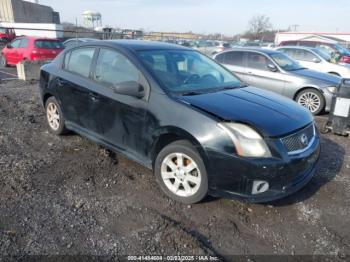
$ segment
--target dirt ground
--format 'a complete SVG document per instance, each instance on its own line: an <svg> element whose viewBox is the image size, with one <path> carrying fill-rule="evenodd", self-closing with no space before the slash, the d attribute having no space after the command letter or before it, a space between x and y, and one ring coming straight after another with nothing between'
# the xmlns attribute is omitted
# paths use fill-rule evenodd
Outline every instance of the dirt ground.
<svg viewBox="0 0 350 262"><path fill-rule="evenodd" d="M285 199L267 204L251 204L233 200L209 198L203 203L189 206L174 202L163 195L150 171L119 155L112 154L86 139L74 134L58 137L47 132L43 111L38 100L36 85L12 81L0 84L0 252L1 256L26 255L92 255L105 256L128 255L211 255L230 260L226 255L326 255L332 260L346 260L350 254L350 139L331 135L322 136L322 152L315 177L303 190ZM318 125L326 120L324 116L317 118Z"/></svg>

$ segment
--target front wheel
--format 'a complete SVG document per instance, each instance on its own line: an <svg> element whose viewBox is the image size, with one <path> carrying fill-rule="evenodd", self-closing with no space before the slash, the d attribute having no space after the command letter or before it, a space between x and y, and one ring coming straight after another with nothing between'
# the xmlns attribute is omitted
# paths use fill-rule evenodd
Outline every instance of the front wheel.
<svg viewBox="0 0 350 262"><path fill-rule="evenodd" d="M310 111L313 115L317 115L321 113L325 106L325 100L323 96L318 90L314 89L307 89L305 90L304 90L298 94L296 99L297 103L298 103L303 106L310 110Z"/></svg>
<svg viewBox="0 0 350 262"><path fill-rule="evenodd" d="M208 180L206 170L203 161L194 146L187 141L181 140L170 144L167 146L159 153L155 162L155 174L157 181L164 193L174 200L187 204L193 204L199 202L204 199L208 192Z"/></svg>

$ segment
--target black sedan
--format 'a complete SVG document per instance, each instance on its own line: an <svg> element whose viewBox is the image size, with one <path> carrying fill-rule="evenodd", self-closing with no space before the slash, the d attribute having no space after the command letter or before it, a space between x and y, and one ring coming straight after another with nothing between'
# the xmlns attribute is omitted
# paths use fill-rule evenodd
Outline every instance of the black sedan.
<svg viewBox="0 0 350 262"><path fill-rule="evenodd" d="M128 40L91 42L63 51L53 62L42 67L40 83L40 96L45 107L49 129L52 133L60 135L70 130L80 134L153 170L157 181L164 192L171 198L186 203L195 203L200 201L208 194L219 196L242 198L256 203L281 198L298 190L312 178L319 153L319 136L310 112L289 99L270 92L244 85L237 77L214 61L198 52L181 46L163 43Z"/></svg>

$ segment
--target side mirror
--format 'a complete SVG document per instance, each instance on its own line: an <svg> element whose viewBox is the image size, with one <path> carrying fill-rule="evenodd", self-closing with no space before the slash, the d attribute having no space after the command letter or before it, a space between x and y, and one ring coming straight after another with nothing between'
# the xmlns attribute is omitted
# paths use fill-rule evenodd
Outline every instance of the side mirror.
<svg viewBox="0 0 350 262"><path fill-rule="evenodd" d="M314 57L312 61L315 63L321 63L321 59L315 57L315 59Z"/></svg>
<svg viewBox="0 0 350 262"><path fill-rule="evenodd" d="M139 83L135 81L127 81L118 84L114 86L114 92L118 94L130 96L137 98L143 98L145 94L144 89L144 87Z"/></svg>
<svg viewBox="0 0 350 262"><path fill-rule="evenodd" d="M267 66L268 69L273 72L277 72L278 70L278 69L274 64L270 63L268 63Z"/></svg>
<svg viewBox="0 0 350 262"><path fill-rule="evenodd" d="M8 44L5 46L9 49L14 48L10 45L12 44Z"/></svg>

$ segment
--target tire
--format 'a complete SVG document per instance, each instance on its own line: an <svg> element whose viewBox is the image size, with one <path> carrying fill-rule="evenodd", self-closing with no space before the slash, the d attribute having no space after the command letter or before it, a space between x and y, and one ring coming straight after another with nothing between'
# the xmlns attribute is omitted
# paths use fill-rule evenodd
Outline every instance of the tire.
<svg viewBox="0 0 350 262"><path fill-rule="evenodd" d="M50 132L56 135L62 135L68 132L65 126L65 119L62 112L61 108L58 102L54 97L49 97L45 104L45 106L46 118L48 126Z"/></svg>
<svg viewBox="0 0 350 262"><path fill-rule="evenodd" d="M310 111L313 115L317 115L321 113L324 110L325 106L325 101L324 97L318 90L310 88L311 89L306 89L302 91L298 94L296 98L296 102L310 110Z"/></svg>
<svg viewBox="0 0 350 262"><path fill-rule="evenodd" d="M155 166L154 170L157 182L165 194L175 200L187 204L192 204L197 203L204 199L208 192L208 179L206 169L202 159L193 145L189 142L185 140L181 140L172 143L163 148L158 155L155 162ZM179 159L183 163L179 164Z"/></svg>
<svg viewBox="0 0 350 262"><path fill-rule="evenodd" d="M8 65L6 59L3 55L0 55L0 66L1 68L8 67Z"/></svg>

